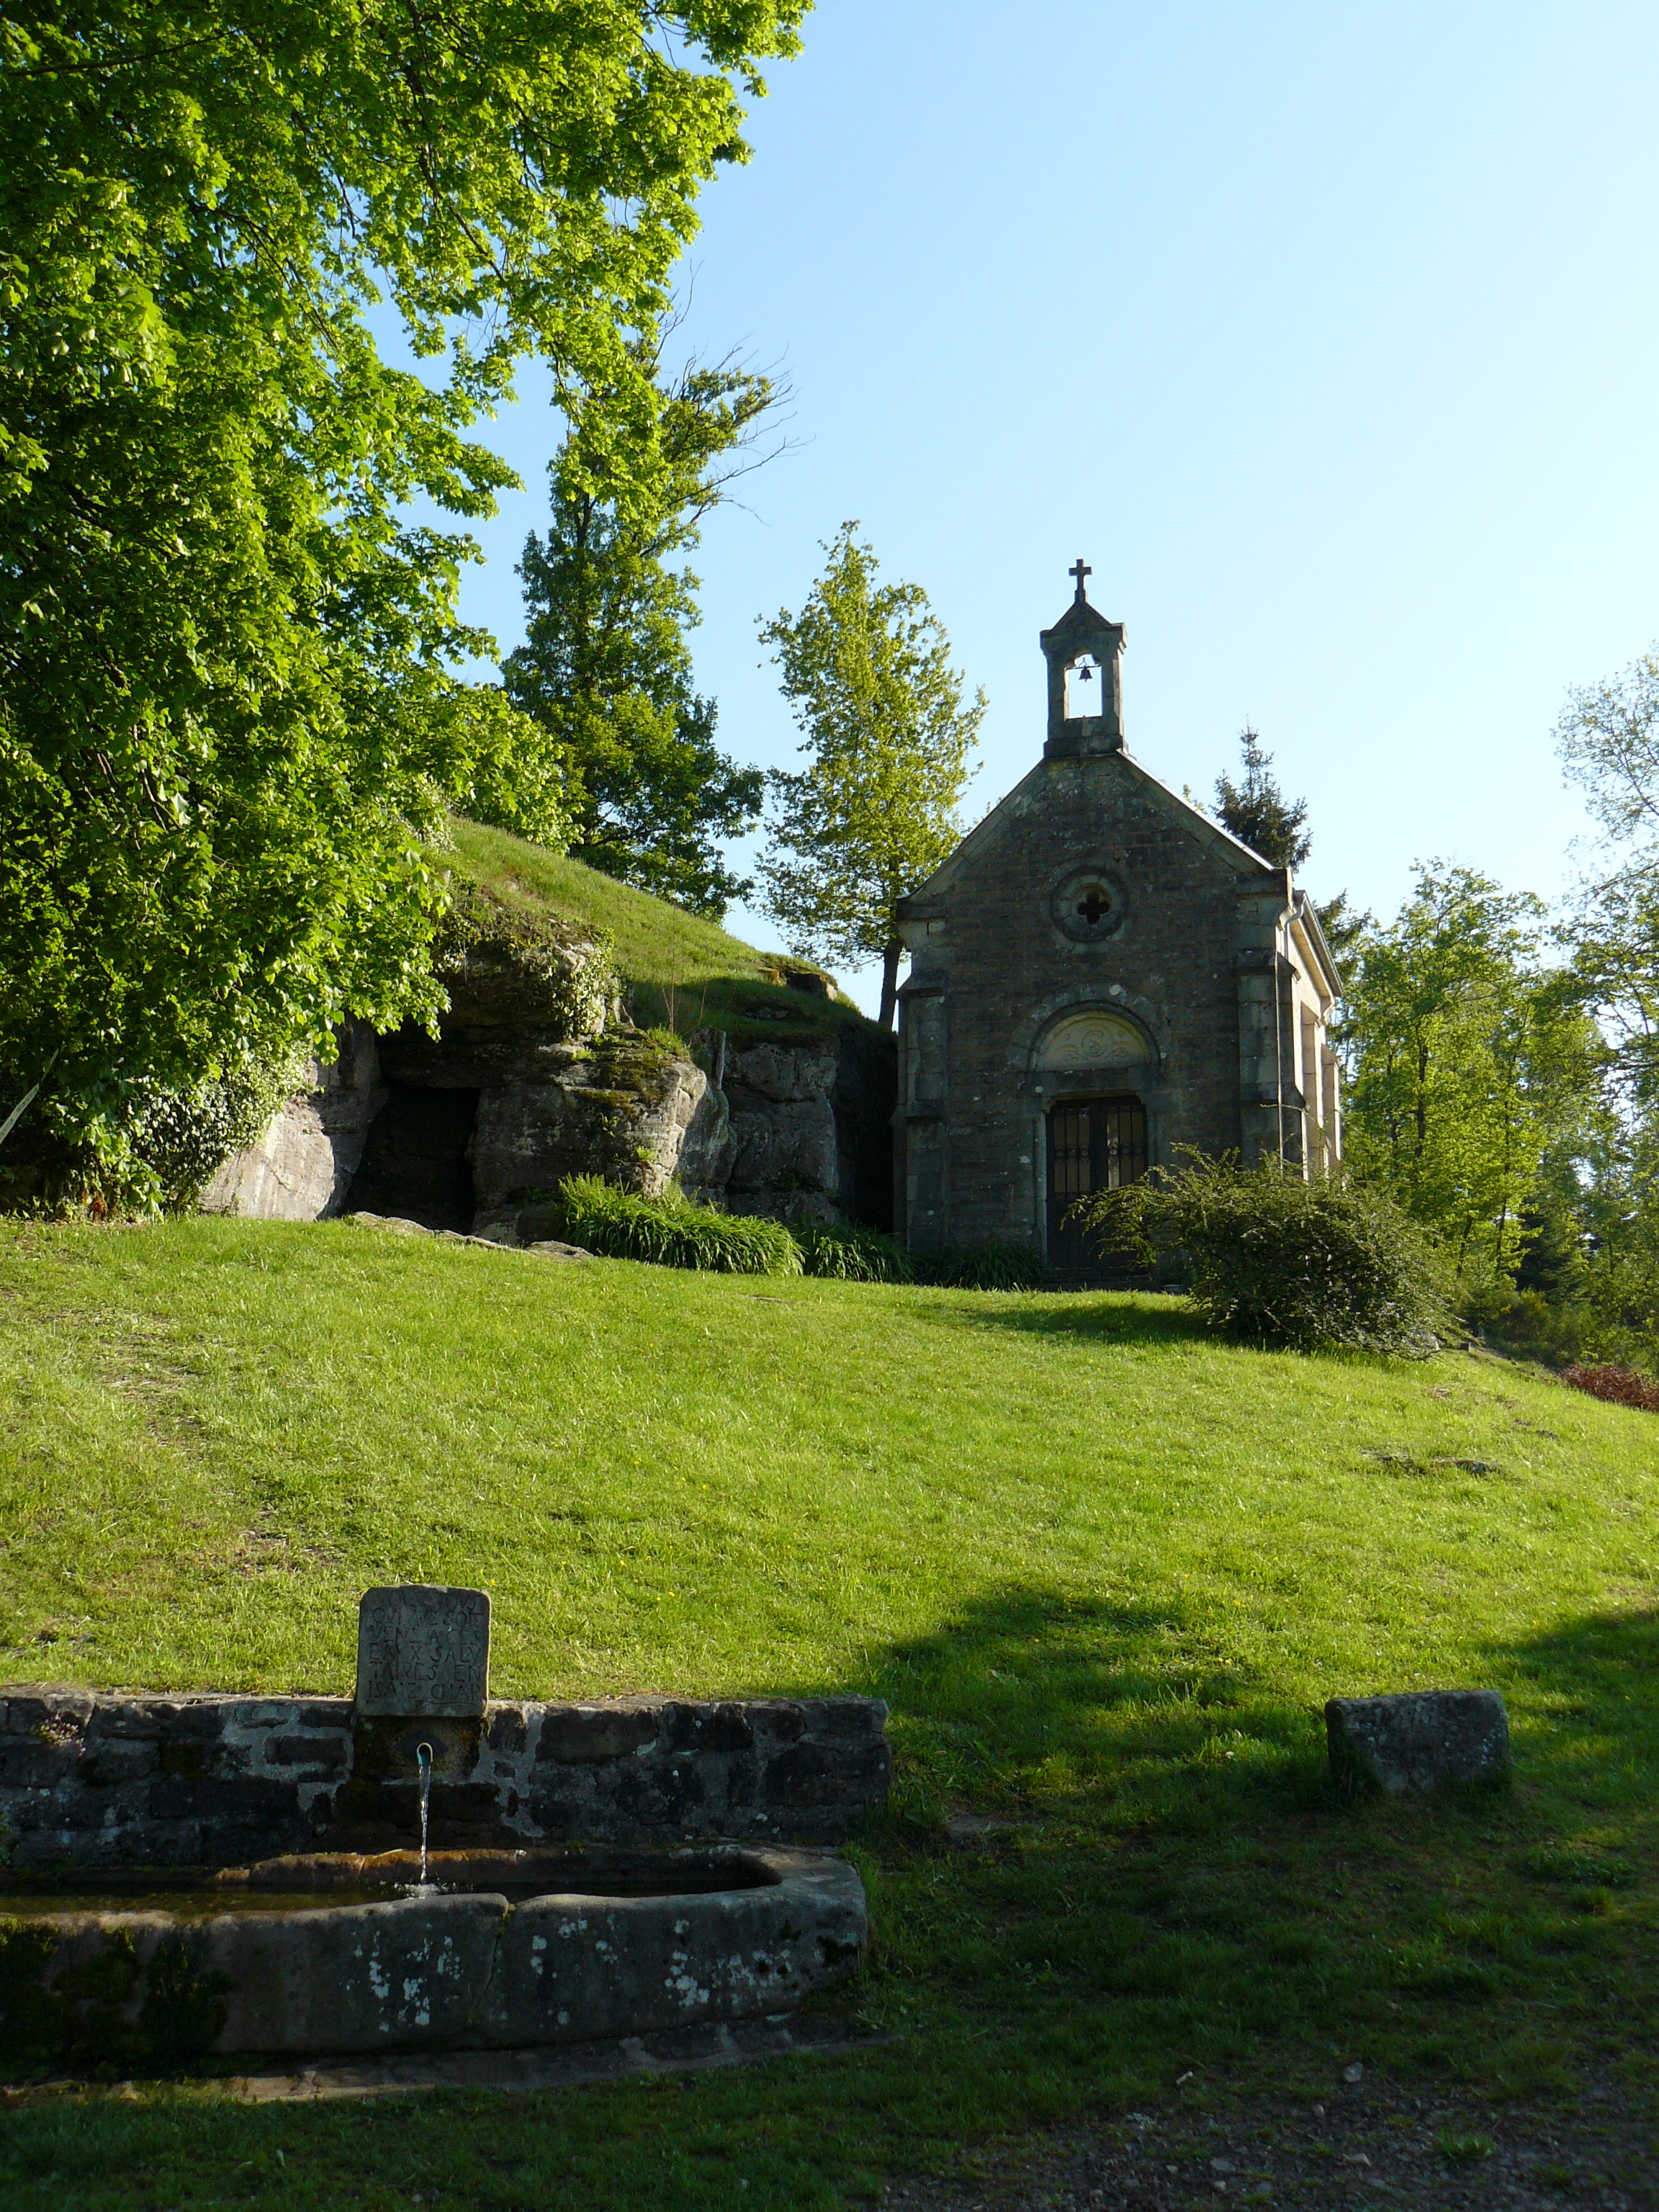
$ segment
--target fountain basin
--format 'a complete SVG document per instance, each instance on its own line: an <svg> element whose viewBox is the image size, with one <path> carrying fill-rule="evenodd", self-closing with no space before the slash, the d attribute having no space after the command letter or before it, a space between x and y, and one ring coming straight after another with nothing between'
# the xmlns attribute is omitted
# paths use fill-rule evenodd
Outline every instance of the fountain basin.
<svg viewBox="0 0 1659 2212"><path fill-rule="evenodd" d="M5 1879L0 1899L0 2051L22 2063L174 2061L212 2054L413 2051L562 2044L793 2010L811 1992L856 1972L868 1943L866 1899L855 1870L836 1856L780 1847L744 1845L662 1852L613 1849L433 1853L425 1888L414 1852L283 1859L222 1872L136 1870L114 1887L107 1870L49 1886Z"/></svg>

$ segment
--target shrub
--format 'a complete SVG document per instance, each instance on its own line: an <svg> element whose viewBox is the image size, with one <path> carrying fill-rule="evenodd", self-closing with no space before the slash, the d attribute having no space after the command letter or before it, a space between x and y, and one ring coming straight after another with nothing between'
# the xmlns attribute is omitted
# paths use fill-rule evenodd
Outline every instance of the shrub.
<svg viewBox="0 0 1659 2212"><path fill-rule="evenodd" d="M1583 1374L1632 1376L1636 1389L1659 1389L1659 1335L1650 1328L1628 1326L1595 1297L1582 1294L1557 1304L1534 1291L1511 1291L1507 1285L1497 1285L1465 1302L1466 1318L1504 1349L1519 1356L1538 1358L1559 1370L1574 1369ZM1614 1402L1641 1403L1639 1397L1621 1396ZM1598 1386L1579 1383L1595 1395L1603 1395ZM1633 1385L1628 1382L1615 1387L1627 1390Z"/></svg>
<svg viewBox="0 0 1659 2212"><path fill-rule="evenodd" d="M1028 1247L993 1243L909 1255L915 1281L939 1287L995 1291L1012 1291L1041 1288L1051 1280L1051 1272L1041 1255Z"/></svg>
<svg viewBox="0 0 1659 2212"><path fill-rule="evenodd" d="M793 1231L806 1275L861 1282L907 1283L914 1279L910 1256L894 1240L878 1232L854 1226L805 1220L794 1225Z"/></svg>
<svg viewBox="0 0 1659 2212"><path fill-rule="evenodd" d="M249 1065L186 1089L139 1088L130 1118L131 1149L138 1170L122 1196L136 1196L148 1174L162 1204L189 1211L216 1170L230 1155L257 1140L286 1098L307 1090L315 1079L308 1055L296 1048L259 1065Z"/></svg>
<svg viewBox="0 0 1659 2212"><path fill-rule="evenodd" d="M1632 1369L1613 1364L1585 1365L1575 1364L1565 1370L1563 1379L1570 1385L1605 1401L1659 1413L1659 1384Z"/></svg>
<svg viewBox="0 0 1659 2212"><path fill-rule="evenodd" d="M631 1194L593 1175L568 1178L560 1184L560 1199L572 1239L599 1254L706 1272L782 1276L803 1273L801 1253L787 1228L773 1220L732 1216L693 1203L676 1192L654 1200Z"/></svg>
<svg viewBox="0 0 1659 2212"><path fill-rule="evenodd" d="M1079 1211L1107 1249L1149 1265L1160 1253L1182 1255L1193 1302L1208 1322L1257 1340L1306 1349L1328 1344L1423 1358L1433 1352L1448 1318L1443 1267L1419 1231L1382 1193L1333 1178L1308 1181L1271 1159L1249 1168L1193 1153L1188 1164L1174 1170L1154 1169L1139 1182L1080 1203Z"/></svg>

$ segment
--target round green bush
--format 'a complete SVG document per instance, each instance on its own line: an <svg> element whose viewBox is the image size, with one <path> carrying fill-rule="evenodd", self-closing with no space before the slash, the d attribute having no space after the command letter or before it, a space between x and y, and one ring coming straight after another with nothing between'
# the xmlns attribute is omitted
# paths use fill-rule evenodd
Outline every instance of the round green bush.
<svg viewBox="0 0 1659 2212"><path fill-rule="evenodd" d="M1276 1160L1243 1168L1235 1159L1214 1160L1195 1154L1178 1170L1153 1169L1139 1182L1080 1203L1077 1212L1106 1249L1144 1265L1178 1255L1194 1304L1211 1324L1257 1341L1304 1349L1334 1345L1419 1358L1431 1355L1449 1321L1443 1265L1418 1228L1381 1192L1333 1177L1310 1180Z"/></svg>

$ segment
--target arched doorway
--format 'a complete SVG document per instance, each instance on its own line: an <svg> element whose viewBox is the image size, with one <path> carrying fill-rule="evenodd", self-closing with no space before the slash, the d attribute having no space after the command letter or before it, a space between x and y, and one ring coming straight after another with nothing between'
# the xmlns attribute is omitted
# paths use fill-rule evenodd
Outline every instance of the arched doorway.
<svg viewBox="0 0 1659 2212"><path fill-rule="evenodd" d="M1048 1253L1050 1264L1061 1273L1081 1274L1101 1264L1091 1237L1078 1220L1067 1217L1077 1199L1133 1182L1146 1171L1147 1133L1146 1109L1138 1096L1118 1096L1057 1101L1048 1115Z"/></svg>

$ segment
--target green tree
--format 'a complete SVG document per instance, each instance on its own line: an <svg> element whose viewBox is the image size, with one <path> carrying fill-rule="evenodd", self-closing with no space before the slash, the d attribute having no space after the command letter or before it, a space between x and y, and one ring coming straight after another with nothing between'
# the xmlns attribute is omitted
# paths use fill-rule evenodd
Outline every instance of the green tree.
<svg viewBox="0 0 1659 2212"><path fill-rule="evenodd" d="M1346 973L1347 965L1376 924L1372 913L1352 907L1346 888L1328 901L1314 902L1323 935L1335 960Z"/></svg>
<svg viewBox="0 0 1659 2212"><path fill-rule="evenodd" d="M695 226L694 196L717 161L741 157L739 93L761 55L792 52L804 0L599 0L579 11L542 0L101 0L98 7L9 3L0 30L0 1068L18 1096L51 1069L45 1100L58 1127L118 1162L135 1085L193 1082L326 1032L347 1007L387 1024L440 1004L428 957L442 888L419 842L447 795L561 835L557 744L498 697L465 694L453 672L490 642L456 618L457 578L471 540L407 520L419 495L462 520L485 514L511 472L465 431L510 389L514 361L540 353L569 392L611 392L614 455L657 404L629 341L664 312L665 276ZM422 362L419 374L381 360L367 318L388 301Z"/></svg>
<svg viewBox="0 0 1659 2212"><path fill-rule="evenodd" d="M509 696L563 748L576 771L574 849L586 863L716 918L752 887L723 866L714 841L742 835L758 817L764 789L760 770L738 767L714 744L715 703L695 694L686 634L698 622L696 574L668 564L697 543L701 521L737 476L759 463L754 443L763 420L783 396L771 380L731 362L690 365L672 380L662 380L659 334L635 343L631 362L656 402L640 412L628 449L619 453L612 436L623 394L605 387L568 398L568 429L550 470L553 514L546 534L529 538L520 568L529 612L526 641L504 663Z"/></svg>
<svg viewBox="0 0 1659 2212"><path fill-rule="evenodd" d="M1599 1097L1600 1040L1569 978L1542 961L1542 906L1528 895L1510 895L1476 872L1419 865L1415 890L1394 923L1369 935L1348 987L1345 1029L1349 1054L1346 1158L1355 1170L1384 1184L1413 1217L1441 1237L1460 1267L1510 1280L1522 1255L1551 1147L1570 1146Z"/></svg>
<svg viewBox="0 0 1659 2212"><path fill-rule="evenodd" d="M1606 864L1583 884L1577 912L1565 932L1589 997L1608 1022L1619 1045L1628 1103L1638 1115L1659 1109L1659 647L1612 679L1573 693L1555 733L1566 772L1584 791L1592 813L1604 832Z"/></svg>
<svg viewBox="0 0 1659 2212"><path fill-rule="evenodd" d="M1240 734L1243 775L1238 783L1224 775L1216 782L1216 817L1230 832L1274 866L1296 871L1303 866L1311 851L1312 836L1304 827L1308 808L1305 800L1287 801L1272 771L1273 757L1262 748L1258 733L1248 726ZM1346 889L1315 908L1334 957L1343 963L1374 923L1371 915L1351 908Z"/></svg>
<svg viewBox="0 0 1659 2212"><path fill-rule="evenodd" d="M1603 1322L1646 1338L1650 1361L1659 1334L1659 647L1612 678L1572 693L1555 732L1566 772L1583 789L1604 838L1599 865L1588 875L1562 933L1583 996L1607 1032L1612 1054L1610 1106L1601 1142L1589 1155L1578 1213L1590 1254L1583 1289L1587 1304Z"/></svg>
<svg viewBox="0 0 1659 2212"><path fill-rule="evenodd" d="M1286 801L1272 772L1272 756L1263 750L1257 732L1248 726L1239 733L1244 776L1237 783L1223 774L1215 785L1217 819L1232 834L1272 866L1296 871L1304 863L1312 845L1311 835L1304 829L1307 811L1306 800Z"/></svg>
<svg viewBox="0 0 1659 2212"><path fill-rule="evenodd" d="M761 864L768 909L782 924L797 954L830 962L883 961L880 1024L893 1026L900 955L896 906L951 853L961 835L957 811L986 702L982 690L964 705L962 677L950 666L950 641L919 585L878 582L878 562L850 520L824 548L830 558L799 617L784 610L759 630L782 672L781 687L805 736L805 769L769 772L771 842Z"/></svg>

